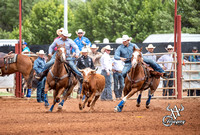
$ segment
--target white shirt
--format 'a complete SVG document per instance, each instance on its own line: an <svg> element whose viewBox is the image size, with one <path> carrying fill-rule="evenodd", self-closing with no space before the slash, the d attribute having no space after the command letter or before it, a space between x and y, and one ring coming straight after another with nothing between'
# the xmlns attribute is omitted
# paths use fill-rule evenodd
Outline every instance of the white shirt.
<svg viewBox="0 0 200 135"><path fill-rule="evenodd" d="M143 57L150 59L151 59L156 62L156 55L146 55L148 56L143 55ZM152 54L149 52L145 53L148 54Z"/></svg>
<svg viewBox="0 0 200 135"><path fill-rule="evenodd" d="M106 70L107 73L111 71L112 69L112 61L109 54L105 52L100 59L101 64L101 68L102 70Z"/></svg>
<svg viewBox="0 0 200 135"><path fill-rule="evenodd" d="M157 63L158 62L172 62L173 60L172 54L167 54L162 56L158 59ZM159 64L162 68L164 64L164 67L168 68L165 70L169 70L173 69L172 64L173 63L166 63L162 64Z"/></svg>
<svg viewBox="0 0 200 135"><path fill-rule="evenodd" d="M117 71L122 71L124 67L124 63L125 64L122 60L117 60L113 58L112 61L113 64L112 69L116 70Z"/></svg>

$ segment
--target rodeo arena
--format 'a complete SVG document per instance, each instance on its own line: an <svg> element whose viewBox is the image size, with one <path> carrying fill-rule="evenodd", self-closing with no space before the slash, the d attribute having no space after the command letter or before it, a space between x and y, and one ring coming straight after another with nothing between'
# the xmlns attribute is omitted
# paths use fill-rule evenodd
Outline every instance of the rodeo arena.
<svg viewBox="0 0 200 135"><path fill-rule="evenodd" d="M154 34L150 35L141 43L135 43L131 42L132 37L128 35L123 35L117 39L115 43L110 43L106 36L102 43L97 40L93 43L87 41L75 42L79 39L65 40L72 35L67 30L67 25L55 31L59 37L53 41L51 45L30 45L21 37L21 15L19 15L19 39L0 39L0 112L1 116L0 125L0 135L13 134L80 134L181 134L200 134L200 52L200 34L193 34L181 33L181 16L177 14L177 8L175 5L175 10L174 33L168 34ZM77 35L84 35L85 31L82 29L77 29ZM93 56L93 50L97 51Z"/></svg>

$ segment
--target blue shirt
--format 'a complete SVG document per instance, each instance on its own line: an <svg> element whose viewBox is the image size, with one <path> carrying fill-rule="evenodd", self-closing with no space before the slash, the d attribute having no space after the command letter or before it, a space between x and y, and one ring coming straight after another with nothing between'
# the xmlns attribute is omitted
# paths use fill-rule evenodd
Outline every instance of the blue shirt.
<svg viewBox="0 0 200 135"><path fill-rule="evenodd" d="M53 53L55 46L56 48L56 44L60 45L65 44L66 51L66 55L69 56L70 54L70 48L72 47L75 51L77 56L78 56L80 52L77 45L76 44L73 40L68 38L64 41L61 39L63 38L59 38L55 40L54 41L50 46L49 49L49 54L52 54L52 51Z"/></svg>
<svg viewBox="0 0 200 135"><path fill-rule="evenodd" d="M200 60L200 56L195 55L197 56L191 55L193 56L189 56L188 60L191 62L199 62Z"/></svg>
<svg viewBox="0 0 200 135"><path fill-rule="evenodd" d="M86 46L91 47L91 43L89 39L85 37L82 36L80 41L79 37L77 37L74 41L77 45L80 51L82 51L82 49L84 46L85 45L81 42L84 41L86 44ZM72 52L74 52L74 49L72 49Z"/></svg>
<svg viewBox="0 0 200 135"><path fill-rule="evenodd" d="M44 58L38 57L34 62L34 64L33 68L36 72L38 74L44 69L45 65L45 63L46 63Z"/></svg>
<svg viewBox="0 0 200 135"><path fill-rule="evenodd" d="M133 51L133 47L135 46L135 48L139 49L139 48L136 44L132 43L129 43L128 47L123 45L123 44L119 46L115 52L114 58L117 60L120 60L120 57L124 58L128 58L127 59L125 62L125 63L130 62L131 62L132 55Z"/></svg>
<svg viewBox="0 0 200 135"><path fill-rule="evenodd" d="M30 51L29 47L25 47L22 52L25 52L23 51L28 50L29 53Z"/></svg>

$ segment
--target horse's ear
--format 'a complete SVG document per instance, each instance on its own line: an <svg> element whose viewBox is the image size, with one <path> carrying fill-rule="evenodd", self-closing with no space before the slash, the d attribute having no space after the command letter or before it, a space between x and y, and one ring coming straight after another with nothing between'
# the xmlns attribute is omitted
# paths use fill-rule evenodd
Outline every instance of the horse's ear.
<svg viewBox="0 0 200 135"><path fill-rule="evenodd" d="M143 48L143 47L141 47L140 50L141 53Z"/></svg>
<svg viewBox="0 0 200 135"><path fill-rule="evenodd" d="M135 45L133 48L133 53L135 50Z"/></svg>

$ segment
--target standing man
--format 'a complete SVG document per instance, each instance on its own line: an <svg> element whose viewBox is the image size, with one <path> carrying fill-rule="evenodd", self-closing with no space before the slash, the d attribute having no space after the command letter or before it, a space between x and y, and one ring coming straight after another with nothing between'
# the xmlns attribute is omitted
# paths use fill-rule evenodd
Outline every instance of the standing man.
<svg viewBox="0 0 200 135"><path fill-rule="evenodd" d="M113 77L114 83L114 91L116 99L116 100L120 100L122 96L122 91L124 87L124 77L122 75L122 71L124 67L124 62L120 60L115 60L113 57L112 61L113 59L112 66Z"/></svg>
<svg viewBox="0 0 200 135"><path fill-rule="evenodd" d="M35 70L36 74L42 73L41 72L43 69L46 63L44 57L45 54L43 50L41 50L36 54L38 54L38 58L34 61L34 64L33 69ZM37 87L37 102L41 103L42 102L44 101L44 92L46 77L45 77L40 81L38 82Z"/></svg>
<svg viewBox="0 0 200 135"><path fill-rule="evenodd" d="M112 65L112 61L110 57L110 53L112 49L113 50L110 46L111 45L108 45L104 47L101 50L101 51L103 54L100 60L101 64L101 68L102 70L101 74L105 77L106 84L105 85L104 91L103 91L101 96L101 100L108 100L112 101L113 100L112 96L111 81L111 75Z"/></svg>
<svg viewBox="0 0 200 135"><path fill-rule="evenodd" d="M152 54L154 50L156 47L155 47L151 44L149 44L147 48L146 46L146 50L149 51L145 54ZM149 59L151 59L156 62L156 55L148 55L146 56L142 56Z"/></svg>
<svg viewBox="0 0 200 135"><path fill-rule="evenodd" d="M46 76L48 72L50 67L54 64L56 55L56 51L52 56L53 49L55 48L56 44L61 45L65 44L66 52L66 56L67 56L66 60L68 64L72 71L74 71L74 72L77 76L77 78L82 85L83 79L83 77L79 70L77 69L75 63L74 65L73 59L70 55L70 48L72 47L75 51L76 52L74 56L76 58L78 58L79 54L79 50L77 45L76 44L72 39L68 38L69 36L70 38L71 34L70 32L69 34L67 30L63 30L62 33L61 38L56 39L50 46L49 49L49 54L48 54L51 58L51 60L46 63L44 68L41 73L34 77L39 80L40 80L45 76Z"/></svg>
<svg viewBox="0 0 200 135"><path fill-rule="evenodd" d="M123 67L122 74L125 79L127 73L129 72L132 66L131 64L131 60L133 52L133 47L137 48L138 49L139 49L137 45L130 42L133 39L127 35L123 35L122 38L123 44L119 46L115 52L114 58L117 60L121 60L125 62L124 69ZM160 72L162 77L167 77L167 75L161 67L155 62L151 59L150 59L143 57L143 61L151 66L155 71Z"/></svg>
<svg viewBox="0 0 200 135"><path fill-rule="evenodd" d="M89 52L88 57L89 55L92 59L95 67L98 67L97 73L100 73L101 71L100 59L102 55L102 53L101 52L97 52L97 51L99 47L96 46L96 44L93 44L90 48L91 52Z"/></svg>
<svg viewBox="0 0 200 135"><path fill-rule="evenodd" d="M192 55L190 56L189 56L188 60L191 62L200 62L200 56L198 55ZM192 49L192 53L198 53L198 49L195 45ZM188 90L188 96L193 96L194 94L194 90ZM200 96L200 90L196 90L196 96Z"/></svg>
<svg viewBox="0 0 200 135"><path fill-rule="evenodd" d="M93 62L91 57L88 56L88 49L87 48L83 48L81 52L82 56L81 57L77 59L77 67L80 69L84 69L90 67L88 68L95 69ZM82 84L80 84L80 86L77 92L77 97L78 99L81 93L82 88Z"/></svg>
<svg viewBox="0 0 200 135"><path fill-rule="evenodd" d="M159 58L157 62L171 62L175 61L173 59L173 55L171 54L166 54L164 55L163 55ZM165 64L160 64L160 65L163 69L164 70L172 70L173 68L173 64L171 63L163 63ZM173 87L173 82L174 84L173 80L165 80L163 81L164 87ZM167 96L167 91L169 91L169 96L172 96L173 90L174 89L168 89L170 90L166 89L163 89L163 96ZM169 52L167 53L172 53L174 48L172 45L168 45L167 48L164 48ZM173 78L173 71L167 71L169 74L169 78ZM168 82L168 86L167 84Z"/></svg>
<svg viewBox="0 0 200 135"><path fill-rule="evenodd" d="M27 48L27 43L25 42L23 42L22 47L23 51L22 49L22 53L29 52L30 52L30 50L28 46Z"/></svg>
<svg viewBox="0 0 200 135"><path fill-rule="evenodd" d="M86 32L81 29L80 28L77 32L76 30L76 34L79 36L75 39L74 40L74 41L77 45L80 51L81 51L84 46L89 48L91 45L91 44L90 40L86 37L84 37L85 33ZM74 53L74 49L72 49L72 53Z"/></svg>

